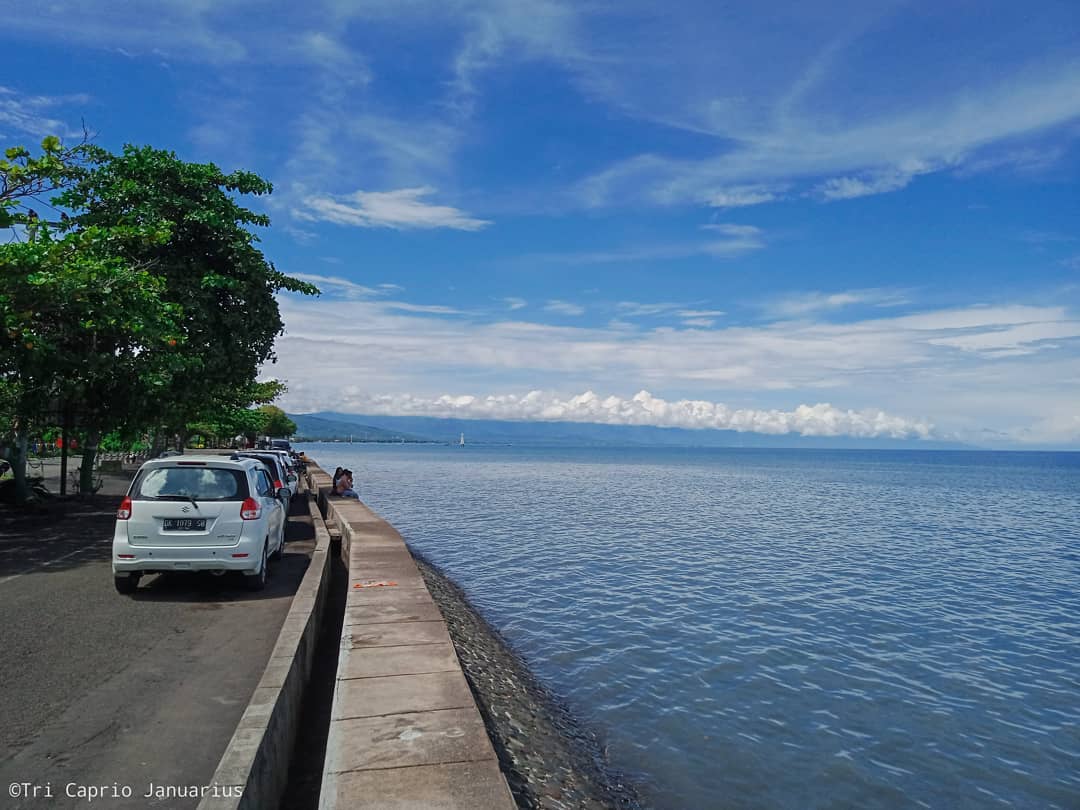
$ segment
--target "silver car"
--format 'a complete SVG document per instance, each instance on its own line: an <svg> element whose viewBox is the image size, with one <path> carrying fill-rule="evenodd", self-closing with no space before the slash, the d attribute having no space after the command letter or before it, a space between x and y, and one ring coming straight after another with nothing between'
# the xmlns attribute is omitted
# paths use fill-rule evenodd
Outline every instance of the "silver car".
<svg viewBox="0 0 1080 810"><path fill-rule="evenodd" d="M293 496L297 493L299 486L297 473L288 466L280 453L267 450L257 450L253 451L239 451L232 454L232 458L254 458L259 460L267 466L273 480L275 488L283 498L287 511Z"/></svg>
<svg viewBox="0 0 1080 810"><path fill-rule="evenodd" d="M248 588L259 591L267 584L269 561L282 555L287 514L264 465L256 459L215 456L181 456L150 460L140 468L118 510L113 543L112 567L117 591L127 594L134 593L143 574L179 571L243 572Z"/></svg>

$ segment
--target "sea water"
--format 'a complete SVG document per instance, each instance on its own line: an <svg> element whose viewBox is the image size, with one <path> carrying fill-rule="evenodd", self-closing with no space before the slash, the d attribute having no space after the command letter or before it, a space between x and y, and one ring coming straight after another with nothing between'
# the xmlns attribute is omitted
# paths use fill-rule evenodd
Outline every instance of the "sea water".
<svg viewBox="0 0 1080 810"><path fill-rule="evenodd" d="M657 808L973 807L1080 808L1080 454L963 452L582 448L314 444L305 446L324 468L350 466L365 501L397 527L409 543L445 570L527 661L538 677L605 741L610 763L640 780L644 803Z"/></svg>

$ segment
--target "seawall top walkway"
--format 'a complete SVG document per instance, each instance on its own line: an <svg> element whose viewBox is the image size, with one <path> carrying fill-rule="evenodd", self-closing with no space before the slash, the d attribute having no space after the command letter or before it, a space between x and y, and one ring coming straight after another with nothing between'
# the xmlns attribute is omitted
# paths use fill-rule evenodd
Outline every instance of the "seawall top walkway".
<svg viewBox="0 0 1080 810"><path fill-rule="evenodd" d="M342 558L348 566L349 584L320 800L320 810L345 810L349 808L429 808L433 810L512 810L516 807L457 657L441 613L431 597L401 536L391 525L357 500L327 497L332 480L312 463L308 468L309 481L327 520L336 523L341 535Z"/></svg>

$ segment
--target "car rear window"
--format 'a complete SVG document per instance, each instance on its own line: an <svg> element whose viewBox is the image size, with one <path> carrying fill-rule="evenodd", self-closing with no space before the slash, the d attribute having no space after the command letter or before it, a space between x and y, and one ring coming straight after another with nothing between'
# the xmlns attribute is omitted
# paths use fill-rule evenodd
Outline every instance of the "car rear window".
<svg viewBox="0 0 1080 810"><path fill-rule="evenodd" d="M242 470L207 467L184 466L180 467L158 467L145 470L136 482L132 497L136 499L158 499L193 498L197 500L218 501L244 500L248 495L247 478Z"/></svg>
<svg viewBox="0 0 1080 810"><path fill-rule="evenodd" d="M281 475L282 470L278 465L280 462L276 456L269 454L250 454L244 454L244 457L253 458L262 462L269 470L274 479L278 479Z"/></svg>

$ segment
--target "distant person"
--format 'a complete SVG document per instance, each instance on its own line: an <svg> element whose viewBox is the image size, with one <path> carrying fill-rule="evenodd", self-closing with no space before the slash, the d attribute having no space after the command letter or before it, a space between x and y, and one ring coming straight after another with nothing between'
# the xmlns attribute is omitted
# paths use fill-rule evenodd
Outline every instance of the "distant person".
<svg viewBox="0 0 1080 810"><path fill-rule="evenodd" d="M353 473L346 468L336 482L333 493L342 497L353 498L359 501L359 494L354 490Z"/></svg>
<svg viewBox="0 0 1080 810"><path fill-rule="evenodd" d="M332 484L335 488L339 480L344 472L344 467L338 466L335 471L332 478Z"/></svg>

